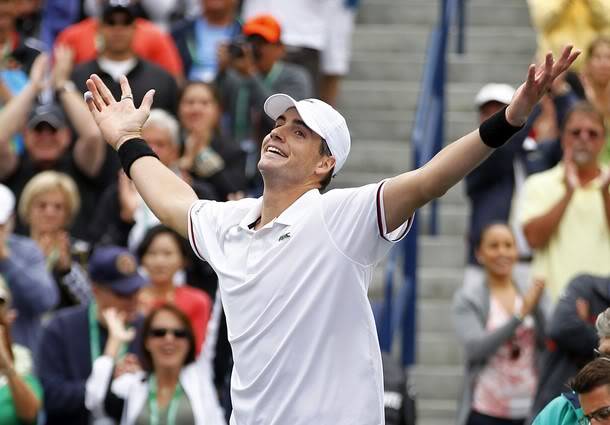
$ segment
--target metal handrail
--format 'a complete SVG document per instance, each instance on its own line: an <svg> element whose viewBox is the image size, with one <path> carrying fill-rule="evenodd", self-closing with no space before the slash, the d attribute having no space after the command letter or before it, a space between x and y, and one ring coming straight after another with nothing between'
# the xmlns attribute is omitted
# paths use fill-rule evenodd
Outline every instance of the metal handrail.
<svg viewBox="0 0 610 425"><path fill-rule="evenodd" d="M431 34L427 52L427 56L411 139L413 155L413 166L417 168L422 166L427 162L442 148L444 139L444 123L447 45L452 21L457 14L458 21L457 48L458 53L464 53L464 0L442 0L439 22ZM381 350L387 352L391 351L395 329L400 329L402 338L402 361L405 366L414 365L416 354L417 273L418 245L418 220L415 219L407 237L396 246L391 253L386 268L384 294L384 301L379 332ZM430 234L437 234L437 205L434 201L430 206ZM394 297L395 284L394 280L396 268L400 266L402 282L398 296Z"/></svg>

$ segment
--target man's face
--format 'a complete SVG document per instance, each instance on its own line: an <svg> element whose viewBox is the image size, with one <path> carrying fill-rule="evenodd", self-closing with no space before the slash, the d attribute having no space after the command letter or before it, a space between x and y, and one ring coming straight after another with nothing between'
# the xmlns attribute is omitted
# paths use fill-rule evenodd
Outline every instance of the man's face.
<svg viewBox="0 0 610 425"><path fill-rule="evenodd" d="M93 287L93 291L96 303L100 312L108 308L114 308L120 312L124 313L129 321L133 320L136 316L137 310L138 291L135 292L129 295L123 295L115 293L113 291L106 287L94 284Z"/></svg>
<svg viewBox="0 0 610 425"><path fill-rule="evenodd" d="M56 129L47 123L41 123L33 128L27 128L24 135L25 146L30 157L35 163L52 163L58 160L64 153L69 146L70 138L70 133L67 127Z"/></svg>
<svg viewBox="0 0 610 425"><path fill-rule="evenodd" d="M593 415L595 419L591 420L592 425L602 424L600 425L610 425L610 411L608 411L608 415L602 414L605 413L604 409L610 407L610 392L608 386L604 385L598 387L589 393L579 394L579 398L582 409L585 415ZM595 413L598 413L599 419L596 417Z"/></svg>
<svg viewBox="0 0 610 425"><path fill-rule="evenodd" d="M120 10L112 13L105 19L101 20L99 29L104 41L104 52L114 55L124 55L131 52L131 47L133 38L135 31L135 19L128 13Z"/></svg>
<svg viewBox="0 0 610 425"><path fill-rule="evenodd" d="M248 40L252 47L256 66L261 72L266 73L270 71L273 66L284 54L284 49L282 43L270 43L261 37L258 36L249 38Z"/></svg>
<svg viewBox="0 0 610 425"><path fill-rule="evenodd" d="M165 128L158 127L154 125L149 125L143 128L142 133L143 138L158 156L160 161L165 165L169 167L178 159L178 146L173 142L169 131Z"/></svg>
<svg viewBox="0 0 610 425"><path fill-rule="evenodd" d="M501 109L507 105L501 102L493 101L489 101L479 107L479 122L481 123L492 116L494 114Z"/></svg>
<svg viewBox="0 0 610 425"><path fill-rule="evenodd" d="M320 154L321 137L310 129L303 121L295 108L290 108L276 120L274 129L263 139L261 155L258 167L266 182L280 183L282 185L290 186L306 184L320 180L321 176L330 170L334 164L334 158L324 156ZM328 161L332 162L329 167Z"/></svg>
<svg viewBox="0 0 610 425"><path fill-rule="evenodd" d="M224 14L231 13L235 10L236 4L236 0L202 0L202 7L203 11L216 14Z"/></svg>
<svg viewBox="0 0 610 425"><path fill-rule="evenodd" d="M562 135L562 144L564 151L564 155L571 155L571 159L577 167L584 167L598 164L597 160L605 142L605 134L603 125L598 121L594 115L586 112L574 112L569 118L565 125Z"/></svg>

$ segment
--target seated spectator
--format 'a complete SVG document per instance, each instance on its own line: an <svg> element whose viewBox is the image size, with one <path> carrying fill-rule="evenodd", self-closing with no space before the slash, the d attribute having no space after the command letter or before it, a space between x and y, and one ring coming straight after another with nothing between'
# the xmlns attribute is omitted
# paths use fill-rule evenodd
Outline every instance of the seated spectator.
<svg viewBox="0 0 610 425"><path fill-rule="evenodd" d="M168 302L174 303L186 314L190 321L194 332L196 354L198 355L204 341L208 321L210 317L212 304L210 297L203 291L183 284L179 286L175 285L177 274L184 271L189 254L189 247L181 236L171 229L162 225L150 229L146 234L137 252L141 264L149 280L149 285L142 289L139 297L140 309L146 316L155 306Z"/></svg>
<svg viewBox="0 0 610 425"><path fill-rule="evenodd" d="M136 32L136 16L133 7L122 2L111 1L105 4L100 22L97 29L103 47L95 58L77 66L72 75L72 79L81 92L87 91L85 81L94 73L100 76L114 96L120 97L120 89L119 78L123 75L127 76L131 84L134 104L139 105L148 90L155 88L155 106L171 113L176 113L177 86L176 82L168 72L142 57L133 49Z"/></svg>
<svg viewBox="0 0 610 425"><path fill-rule="evenodd" d="M92 214L100 188L101 170L106 157L106 147L82 97L68 81L69 69L63 62L71 60L65 50L58 50L53 70L52 81L60 103L35 104L36 98L45 88L45 81L46 56L41 55L32 68L29 84L0 111L0 127L3 131L0 137L0 181L12 189L16 197L20 197L26 183L36 174L45 170L53 170L63 172L71 176L78 185L82 202L81 214L76 218L73 228L74 235L82 239L86 238L88 221ZM20 157L11 147L10 141L13 135L21 130L23 123L27 123L24 131L25 151ZM74 128L78 137L71 147L72 133L70 125ZM18 231L24 233L24 227L18 224Z"/></svg>
<svg viewBox="0 0 610 425"><path fill-rule="evenodd" d="M30 351L25 347L12 343L11 332L11 325L15 317L16 312L10 308L12 299L10 291L0 274L0 423L7 425L36 424L41 405L42 391L40 382L33 376L31 355Z"/></svg>
<svg viewBox="0 0 610 425"><path fill-rule="evenodd" d="M273 129L273 121L262 113L265 100L271 95L277 93L285 93L298 100L312 97L314 93L310 76L303 67L282 61L285 50L280 38L281 30L279 23L270 15L260 15L246 21L241 31L246 38L241 43L221 47L219 58L220 71L216 81L227 118L226 126L231 139L239 143L249 155L248 161L250 165L247 177L251 179L258 175L256 168L260 154L260 141Z"/></svg>
<svg viewBox="0 0 610 425"><path fill-rule="evenodd" d="M544 408L535 418L532 425L579 425L583 415L577 395L572 391L565 391L560 395L547 404ZM599 339L599 343L596 354L600 356L606 357L610 356L610 307L597 316L595 326Z"/></svg>
<svg viewBox="0 0 610 425"><path fill-rule="evenodd" d="M586 363L593 359L594 351L598 343L598 338L610 336L610 332L602 332L599 327L596 333L595 318L610 306L610 278L606 276L602 277L587 275L580 275L571 281L556 305L547 329L548 334L547 349L542 358L540 374L540 380L533 409L534 414L538 412L550 401L564 392L568 382Z"/></svg>
<svg viewBox="0 0 610 425"><path fill-rule="evenodd" d="M578 399L582 410L583 416L580 423L585 423L589 424L596 423L604 424L610 421L610 359L604 357L595 360L585 366L578 374L570 384L573 391L578 395Z"/></svg>
<svg viewBox="0 0 610 425"><path fill-rule="evenodd" d="M172 38L149 21L134 16L134 20L130 26L133 32L131 48L138 57L155 64L178 79L182 79L182 63ZM76 64L93 61L102 53L98 50L104 45L99 42L99 33L102 29L104 13L100 13L102 20L93 17L87 18L67 28L63 26L57 29L64 29L57 37L55 41L56 45L66 45L73 51ZM103 0L103 9L119 8L133 10L132 2L128 0ZM55 6L59 11L66 6L66 0L47 0L47 3L61 3ZM54 35L50 34L46 38L52 41ZM57 13L58 18L63 19L64 14ZM46 8L51 9L51 5L47 4ZM53 32L52 28L49 32Z"/></svg>
<svg viewBox="0 0 610 425"><path fill-rule="evenodd" d="M455 294L452 310L458 338L464 346L466 355L466 379L462 401L458 414L458 425L499 424L523 424L529 412L537 383L536 356L539 349L543 348L544 317L538 304L545 285L538 280L528 289L519 286L512 278L513 267L517 259L515 239L509 227L504 224L491 224L482 231L476 253L479 263L485 268L486 280L468 282Z"/></svg>
<svg viewBox="0 0 610 425"><path fill-rule="evenodd" d="M286 48L285 61L303 66L308 71L313 82L314 96L317 97L320 92L321 80L321 56L329 42L328 37L330 33L344 29L340 27L334 29L329 26L336 25L337 13L336 9L340 3L346 3L342 0L328 0L315 2L310 0L295 0L288 2L281 0L244 0L242 15L246 21L258 15L265 14L271 14L277 19L283 29L282 40Z"/></svg>
<svg viewBox="0 0 610 425"><path fill-rule="evenodd" d="M177 47L184 66L184 72L187 80L196 80L206 82L212 82L215 78L218 71L218 50L221 44L226 44L240 33L241 29L236 14L236 0L202 0L202 13L199 17L186 20L176 25L172 30L172 35Z"/></svg>
<svg viewBox="0 0 610 425"><path fill-rule="evenodd" d="M161 29L166 32L170 32L171 25L186 18L196 17L200 12L200 0L138 0L135 4L139 12L139 16L150 20ZM100 0L83 0L83 8L87 16L99 16L100 12Z"/></svg>
<svg viewBox="0 0 610 425"><path fill-rule="evenodd" d="M192 326L187 317L181 310L170 304L163 304L150 312L142 327L142 338L140 363L143 370L133 373L125 373L118 377L112 375L119 352L116 348L133 340L134 332L126 329L123 317L112 310L104 312L109 331L109 337L102 357L97 358L94 364L92 374L87 382L87 407L92 410L106 409L111 417L123 424L152 423L154 418L160 423L222 425L226 423L218 403L218 398L211 381L211 370L207 359L202 354L197 361L195 355L196 344Z"/></svg>
<svg viewBox="0 0 610 425"><path fill-rule="evenodd" d="M89 261L89 271L93 289L94 301L88 305L78 306L60 311L52 318L43 330L37 355L37 370L44 389L44 404L47 417L46 425L62 424L89 425L90 420L104 418L103 411L88 411L85 405L86 382L92 371L92 366L95 360L102 355L108 336L107 324L102 313L109 308L115 308L130 323L138 329L141 324L141 318L137 313L137 300L139 289L146 284L146 280L137 271L137 261L126 249L111 246L96 248ZM127 355L123 357L126 353L138 353L138 340L119 348L122 360L121 367L128 368L133 364L133 356Z"/></svg>
<svg viewBox="0 0 610 425"><path fill-rule="evenodd" d="M12 306L17 313L17 317L12 327L12 337L15 342L32 350L36 348L41 326L41 315L54 308L58 301L59 295L51 275L47 270L43 254L35 242L28 238L13 234L15 197L6 186L0 184L0 274L4 277L13 296Z"/></svg>
<svg viewBox="0 0 610 425"><path fill-rule="evenodd" d="M550 51L556 54L566 45L573 45L575 49L585 52L593 39L610 28L610 6L606 0L527 0L533 26L537 33L538 52L537 57L542 58ZM579 70L588 57L582 54L571 67L575 70Z"/></svg>
<svg viewBox="0 0 610 425"><path fill-rule="evenodd" d="M186 83L179 98L178 117L184 133L184 154L180 161L181 168L189 172L195 182L205 182L212 185L220 200L235 199L241 198L246 188L246 160L244 152L239 146L223 136L220 126L221 111L218 97L213 87L209 84L197 81Z"/></svg>
<svg viewBox="0 0 610 425"><path fill-rule="evenodd" d="M18 0L0 0L0 43L3 47L0 69L7 69L22 68L25 73L29 73L35 59L41 52L40 47L29 41L19 34L16 29L17 7Z"/></svg>
<svg viewBox="0 0 610 425"><path fill-rule="evenodd" d="M531 176L525 181L520 213L520 219L526 239L534 251L532 273L545 278L551 299L556 302L568 282L578 274L585 273L600 275L610 274L610 227L610 174L603 174L599 161L599 156L605 142L605 130L603 116L589 103L580 103L573 107L566 118L561 135L561 142L563 149L563 162L551 169Z"/></svg>
<svg viewBox="0 0 610 425"><path fill-rule="evenodd" d="M60 301L56 308L61 308L80 304L85 305L91 301L91 290L85 270L81 267L81 263L85 264L88 251L88 243L71 238L69 229L80 208L80 199L75 182L68 175L52 171L45 171L36 175L26 184L19 203L19 213L22 222L27 226L30 236L38 245L45 257L48 270L52 272L57 287L60 295Z"/></svg>
<svg viewBox="0 0 610 425"><path fill-rule="evenodd" d="M591 44L588 49L588 56L581 74L581 78L587 99L592 104L601 112L604 117L606 125L610 124L610 37L606 36L596 38ZM610 162L610 146L608 143L608 135L606 135L606 144L600 159L604 164Z"/></svg>

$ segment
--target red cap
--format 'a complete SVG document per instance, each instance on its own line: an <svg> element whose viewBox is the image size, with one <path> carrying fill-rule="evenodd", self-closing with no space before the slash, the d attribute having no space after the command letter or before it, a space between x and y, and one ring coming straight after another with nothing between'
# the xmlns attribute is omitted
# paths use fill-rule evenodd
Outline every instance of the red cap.
<svg viewBox="0 0 610 425"><path fill-rule="evenodd" d="M248 36L253 35L261 35L268 43L277 43L280 41L281 29L280 25L276 19L272 16L267 14L259 15L252 18L245 22L242 29L243 33Z"/></svg>

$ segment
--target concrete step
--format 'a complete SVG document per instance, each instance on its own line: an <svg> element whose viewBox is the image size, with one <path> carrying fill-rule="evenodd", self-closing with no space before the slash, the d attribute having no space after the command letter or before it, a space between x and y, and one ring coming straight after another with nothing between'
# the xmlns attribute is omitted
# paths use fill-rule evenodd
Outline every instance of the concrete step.
<svg viewBox="0 0 610 425"><path fill-rule="evenodd" d="M423 299L418 301L418 329L420 333L425 332L442 332L448 334L452 334L454 330L451 311L451 300L427 300Z"/></svg>
<svg viewBox="0 0 610 425"><path fill-rule="evenodd" d="M419 400L457 400L462 390L463 370L463 366L416 366L411 373L414 383L417 396Z"/></svg>
<svg viewBox="0 0 610 425"><path fill-rule="evenodd" d="M531 56L525 55L509 55L502 52L497 57L469 54L463 55L449 54L448 81L457 82L469 82L483 84L491 79L514 84L524 80ZM380 52L375 53L371 52L361 53L355 52L351 61L351 68L346 80L374 80L412 82L421 80L425 60L423 54L402 55Z"/></svg>
<svg viewBox="0 0 610 425"><path fill-rule="evenodd" d="M411 164L411 149L409 143L393 141L354 139L352 143L349 159L342 170L342 174L345 171L356 171L366 170L373 172L385 173L389 176L395 175L401 173L410 168Z"/></svg>
<svg viewBox="0 0 610 425"><path fill-rule="evenodd" d="M453 422L456 417L458 406L458 402L452 399L442 400L433 400L423 399L421 400L417 400L418 420L418 425L429 424L439 424L447 425Z"/></svg>
<svg viewBox="0 0 610 425"><path fill-rule="evenodd" d="M347 116L355 115L359 112L366 112L378 110L382 111L389 110L406 115L415 113L422 84L413 82L353 81L348 80L342 83L338 106L339 111ZM477 117L474 102L476 94L484 84L479 82L469 83L454 82L447 85L446 92L446 110L456 112L467 112L471 114L473 123L477 122Z"/></svg>
<svg viewBox="0 0 610 425"><path fill-rule="evenodd" d="M426 51L430 38L432 27L424 25L361 25L353 33L353 51L358 53L365 52L377 52L381 50L388 53L394 53L404 55L410 55L416 52ZM465 45L467 53L488 54L496 54L501 45L503 54L524 54L532 57L536 47L535 32L529 27L483 27L469 26L465 33ZM457 34L454 30L450 36L449 50L454 52ZM510 38L510 43L505 42Z"/></svg>
<svg viewBox="0 0 610 425"><path fill-rule="evenodd" d="M464 364L464 355L463 350L453 333L442 333L420 332L417 339L417 361L418 365L427 366L460 366Z"/></svg>
<svg viewBox="0 0 610 425"><path fill-rule="evenodd" d="M358 24L432 25L438 21L440 14L439 2L422 0L401 2L394 0L376 0L371 2L363 2L360 7L358 18ZM529 12L525 2L510 1L502 2L482 1L467 1L465 13L467 26L522 26L530 21Z"/></svg>
<svg viewBox="0 0 610 425"><path fill-rule="evenodd" d="M464 205L450 205L440 205L437 209L437 213L438 233L447 236L465 237L468 227L469 211ZM431 208L423 208L418 217L419 221L419 225L426 229L428 229L431 213Z"/></svg>
<svg viewBox="0 0 610 425"><path fill-rule="evenodd" d="M418 290L419 300L451 300L454 293L463 282L463 267L449 268L421 268L418 273Z"/></svg>
<svg viewBox="0 0 610 425"><path fill-rule="evenodd" d="M420 240L418 264L419 267L442 268L453 267L455 268L464 266L466 248L465 243L462 237L440 236L435 237L423 235Z"/></svg>

